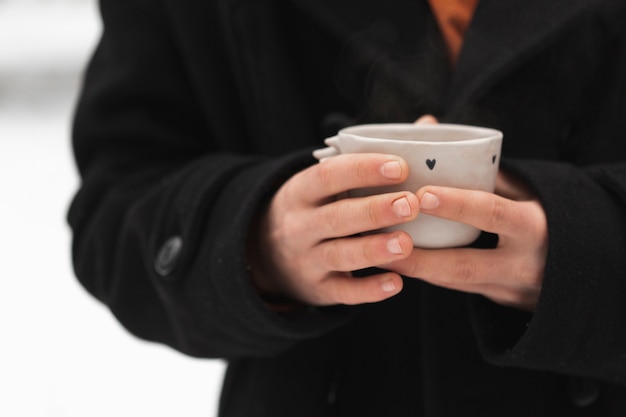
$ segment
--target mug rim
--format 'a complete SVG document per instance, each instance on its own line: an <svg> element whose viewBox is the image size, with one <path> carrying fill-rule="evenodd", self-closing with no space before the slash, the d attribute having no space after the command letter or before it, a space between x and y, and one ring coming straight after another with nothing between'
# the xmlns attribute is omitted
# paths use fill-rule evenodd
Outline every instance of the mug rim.
<svg viewBox="0 0 626 417"><path fill-rule="evenodd" d="M502 139L503 133L499 130L492 128L470 125L448 123L426 124L404 123L373 123L371 124L361 124L346 127L338 131L337 136L345 135L354 137L363 140L381 141L403 143L417 143L435 145L457 144L462 143L488 141ZM442 129L450 131L471 131L476 133L479 137L467 139L443 141L439 142L435 141L411 140L410 141L399 139L372 136L368 136L358 133L364 129L382 129L394 131L412 131L416 130L427 131L438 131Z"/></svg>

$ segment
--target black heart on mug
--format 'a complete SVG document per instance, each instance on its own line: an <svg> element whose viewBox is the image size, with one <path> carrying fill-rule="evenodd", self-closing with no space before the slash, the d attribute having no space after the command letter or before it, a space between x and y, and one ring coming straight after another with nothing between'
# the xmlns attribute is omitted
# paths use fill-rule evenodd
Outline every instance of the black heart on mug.
<svg viewBox="0 0 626 417"><path fill-rule="evenodd" d="M434 159L427 159L426 162L427 165L430 170L434 170L433 169L436 163L436 160Z"/></svg>

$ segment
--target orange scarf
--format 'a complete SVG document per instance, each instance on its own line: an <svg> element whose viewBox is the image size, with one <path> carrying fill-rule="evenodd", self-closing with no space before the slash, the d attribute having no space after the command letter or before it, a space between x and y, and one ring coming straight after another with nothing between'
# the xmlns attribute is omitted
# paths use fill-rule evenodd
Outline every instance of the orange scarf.
<svg viewBox="0 0 626 417"><path fill-rule="evenodd" d="M478 0L428 0L431 8L434 14L443 36L449 52L452 64L456 64L462 45L464 36L474 13Z"/></svg>

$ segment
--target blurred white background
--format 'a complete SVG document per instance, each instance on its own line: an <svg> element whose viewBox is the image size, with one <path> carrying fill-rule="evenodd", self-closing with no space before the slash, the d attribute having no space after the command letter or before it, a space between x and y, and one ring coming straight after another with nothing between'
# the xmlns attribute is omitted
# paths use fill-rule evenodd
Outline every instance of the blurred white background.
<svg viewBox="0 0 626 417"><path fill-rule="evenodd" d="M162 346L143 342L126 333L107 311L80 287L73 275L70 260L70 233L65 221L67 207L78 182L70 150L69 127L82 71L99 35L100 25L95 0L0 0L0 371L0 416L14 417L185 416L214 416L224 367L221 361L191 359Z"/></svg>

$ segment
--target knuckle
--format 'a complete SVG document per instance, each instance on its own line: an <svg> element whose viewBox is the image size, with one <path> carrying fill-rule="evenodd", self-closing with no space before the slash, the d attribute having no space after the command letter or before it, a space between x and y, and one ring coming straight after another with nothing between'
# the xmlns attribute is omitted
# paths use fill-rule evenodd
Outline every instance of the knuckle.
<svg viewBox="0 0 626 417"><path fill-rule="evenodd" d="M355 184L359 184L363 186L369 186L377 183L380 175L379 167L380 165L380 161L370 155L364 154L351 154L350 166L346 165L347 171L352 178L352 182Z"/></svg>
<svg viewBox="0 0 626 417"><path fill-rule="evenodd" d="M506 209L505 205L501 199L497 198L493 200L489 209L489 218L488 223L491 228L498 228L504 221L506 217Z"/></svg>
<svg viewBox="0 0 626 417"><path fill-rule="evenodd" d="M454 217L457 219L464 219L466 216L468 210L468 206L467 202L465 198L463 198L455 202L454 207Z"/></svg>
<svg viewBox="0 0 626 417"><path fill-rule="evenodd" d="M359 268L372 266L378 263L378 257L373 249L375 245L362 245L359 256L360 264Z"/></svg>
<svg viewBox="0 0 626 417"><path fill-rule="evenodd" d="M304 222L300 221L299 217L295 215L287 213L282 217L281 221L272 228L271 232L274 241L281 242L283 246L291 246L296 239L306 233L304 229Z"/></svg>
<svg viewBox="0 0 626 417"><path fill-rule="evenodd" d="M333 161L327 160L317 165L316 173L317 177L317 181L319 185L322 189L329 189L333 184L336 178Z"/></svg>
<svg viewBox="0 0 626 417"><path fill-rule="evenodd" d="M354 269L360 262L360 252L349 246L344 244L345 239L336 239L326 243L324 246L323 257L323 262L327 270L345 272Z"/></svg>
<svg viewBox="0 0 626 417"><path fill-rule="evenodd" d="M375 265L380 261L374 245L364 244L361 238L340 238L328 242L324 245L323 256L323 262L327 269L333 271L347 272Z"/></svg>
<svg viewBox="0 0 626 417"><path fill-rule="evenodd" d="M364 254L363 250L360 248L356 248L351 245L343 249L340 256L342 265L343 271L353 270L359 268L359 265L363 262ZM340 253L337 250L336 253Z"/></svg>
<svg viewBox="0 0 626 417"><path fill-rule="evenodd" d="M333 276L328 279L325 286L324 297L326 301L326 304L342 304L347 305L356 304L355 297L352 289L348 286L346 281L348 278L341 276Z"/></svg>
<svg viewBox="0 0 626 417"><path fill-rule="evenodd" d="M354 165L352 172L357 182L361 183L366 181L368 177L368 164L364 163L365 162L361 159L359 158L355 160Z"/></svg>
<svg viewBox="0 0 626 417"><path fill-rule="evenodd" d="M367 202L365 209L365 219L368 223L369 226L374 227L379 224L380 212L378 199L373 199Z"/></svg>
<svg viewBox="0 0 626 417"><path fill-rule="evenodd" d="M359 303L359 299L358 294L356 294L354 290L350 290L345 286L341 286L337 291L335 295L335 303L338 304L351 305L355 305Z"/></svg>
<svg viewBox="0 0 626 417"><path fill-rule="evenodd" d="M314 215L309 218L303 219L303 223L309 223L308 228L321 240L332 238L336 238L344 234L346 226L354 219L348 214L353 213L352 207L353 203L349 198L323 206L317 210Z"/></svg>
<svg viewBox="0 0 626 417"><path fill-rule="evenodd" d="M335 245L330 242L324 245L324 249L322 255L322 263L327 271L338 271L343 269L341 265L341 261L343 257L339 255L337 249L336 251Z"/></svg>
<svg viewBox="0 0 626 417"><path fill-rule="evenodd" d="M324 239L332 237L335 233L340 222L338 214L334 211L330 210L326 210L323 217L319 221L315 223L318 229L318 232L321 232L320 238Z"/></svg>
<svg viewBox="0 0 626 417"><path fill-rule="evenodd" d="M453 264L452 278L460 283L465 284L472 284L476 282L477 278L477 267L476 263L472 262L467 259L461 259Z"/></svg>
<svg viewBox="0 0 626 417"><path fill-rule="evenodd" d="M349 263L349 265L352 270L356 269L360 269L372 266L378 264L378 259L375 249L374 251L375 245L363 244L358 244L351 248L351 250L348 250L347 256ZM359 243L363 240L359 239Z"/></svg>

